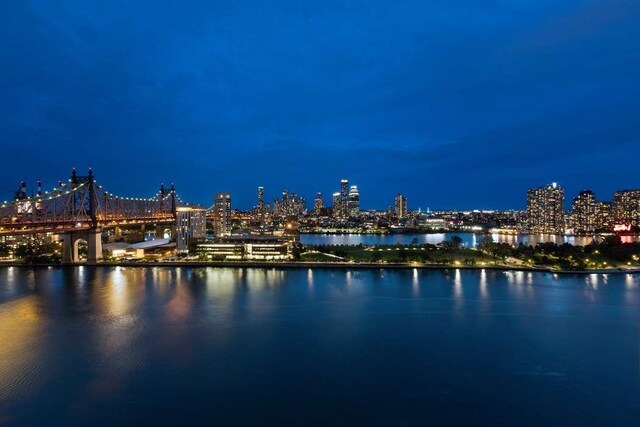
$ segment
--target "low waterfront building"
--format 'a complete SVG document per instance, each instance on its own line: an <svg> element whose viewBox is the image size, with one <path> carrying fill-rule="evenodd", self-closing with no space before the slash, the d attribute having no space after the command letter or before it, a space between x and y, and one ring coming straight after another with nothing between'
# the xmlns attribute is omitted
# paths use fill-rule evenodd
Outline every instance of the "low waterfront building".
<svg viewBox="0 0 640 427"><path fill-rule="evenodd" d="M421 221L422 225L430 229L441 230L446 228L447 226L447 222L445 219L441 218L425 218Z"/></svg>
<svg viewBox="0 0 640 427"><path fill-rule="evenodd" d="M172 255L176 249L176 243L171 241L169 238L152 240L131 244L124 242L107 243L103 245L103 250L107 252L108 257L116 259L135 259L154 258Z"/></svg>
<svg viewBox="0 0 640 427"><path fill-rule="evenodd" d="M212 240L196 244L196 253L206 260L252 260L259 261L282 260L287 260L291 258L291 240L289 239L272 236L261 236L231 236Z"/></svg>

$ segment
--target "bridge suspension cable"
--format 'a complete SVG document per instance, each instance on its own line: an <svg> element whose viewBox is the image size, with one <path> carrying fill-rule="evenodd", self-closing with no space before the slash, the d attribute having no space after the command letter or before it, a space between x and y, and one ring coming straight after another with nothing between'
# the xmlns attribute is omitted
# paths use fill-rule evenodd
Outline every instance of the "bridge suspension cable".
<svg viewBox="0 0 640 427"><path fill-rule="evenodd" d="M0 204L0 234L6 234L17 231L22 232L37 232L93 228L115 225L121 223L170 221L175 218L176 208L185 204L176 193L174 188L165 190L164 185L152 198L124 197L113 194L97 183L90 169L87 176L78 176L74 169L70 179L49 191L39 192L37 196L17 197L12 201L6 201Z"/></svg>

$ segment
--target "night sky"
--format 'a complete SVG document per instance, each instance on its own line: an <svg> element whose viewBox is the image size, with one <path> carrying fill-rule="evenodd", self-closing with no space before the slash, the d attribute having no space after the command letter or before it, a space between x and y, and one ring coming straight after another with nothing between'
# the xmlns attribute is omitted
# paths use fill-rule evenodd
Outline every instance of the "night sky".
<svg viewBox="0 0 640 427"><path fill-rule="evenodd" d="M256 186L263 185L269 202L286 187L311 199L320 190L328 201L344 176L360 188L363 208L386 208L398 191L407 194L410 208L524 208L526 188L558 181L572 198L582 188L592 188L600 198L609 199L615 189L640 187L640 1L491 0L447 1L242 1L238 0L166 1L52 1L0 0L0 145L3 160L0 175L1 200L10 198L22 178L32 187L39 178L49 187L68 176L73 165L83 172L92 165L99 182L114 194L139 197L154 195L160 182L174 183L183 199L209 205L215 192L231 191L234 207L249 208L255 203Z"/></svg>

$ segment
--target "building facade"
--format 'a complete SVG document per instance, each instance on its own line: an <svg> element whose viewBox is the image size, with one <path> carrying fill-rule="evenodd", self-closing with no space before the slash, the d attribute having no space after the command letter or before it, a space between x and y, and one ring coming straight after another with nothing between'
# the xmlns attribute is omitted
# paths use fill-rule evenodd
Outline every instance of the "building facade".
<svg viewBox="0 0 640 427"><path fill-rule="evenodd" d="M320 215L325 206L323 196L321 192L318 192L315 197L314 202L314 206L313 210L315 215Z"/></svg>
<svg viewBox="0 0 640 427"><path fill-rule="evenodd" d="M206 210L202 207L178 207L176 210L176 235L177 251L180 253L186 253L189 249L189 243L194 239L202 239L206 237Z"/></svg>
<svg viewBox="0 0 640 427"><path fill-rule="evenodd" d="M609 231L612 227L611 202L597 201L596 204L596 229Z"/></svg>
<svg viewBox="0 0 640 427"><path fill-rule="evenodd" d="M636 189L634 190L622 190L614 193L612 204L613 223L617 225L623 225L640 226L640 189Z"/></svg>
<svg viewBox="0 0 640 427"><path fill-rule="evenodd" d="M346 218L348 215L348 203L349 187L349 183L348 179L342 179L340 183L340 210L339 208L341 218Z"/></svg>
<svg viewBox="0 0 640 427"><path fill-rule="evenodd" d="M351 186L349 191L348 196L347 206L348 216L355 217L359 215L360 211L360 197L358 187L354 185L355 186Z"/></svg>
<svg viewBox="0 0 640 427"><path fill-rule="evenodd" d="M197 253L203 258L209 260L254 260L258 261L281 260L287 260L291 258L291 241L287 239L269 236L240 236L236 237L227 237L216 239L212 241L202 242L197 244L196 249Z"/></svg>
<svg viewBox="0 0 640 427"><path fill-rule="evenodd" d="M337 193L333 193L332 200L333 212L333 216L336 218L340 218L342 217L341 210L341 193L339 192L335 192Z"/></svg>
<svg viewBox="0 0 640 427"><path fill-rule="evenodd" d="M264 200L264 189L261 185L258 189L258 190L257 213L260 220L260 223L261 227L265 227L266 218L266 214Z"/></svg>
<svg viewBox="0 0 640 427"><path fill-rule="evenodd" d="M303 197L291 192L288 190L284 190L281 199L275 198L274 200L273 215L283 220L293 218L297 218L305 213L306 209L306 199Z"/></svg>
<svg viewBox="0 0 640 427"><path fill-rule="evenodd" d="M397 194L395 198L395 216L402 219L406 217L408 212L407 211L407 198L403 195L401 194Z"/></svg>
<svg viewBox="0 0 640 427"><path fill-rule="evenodd" d="M527 204L528 226L531 231L535 233L556 234L565 234L564 197L564 189L555 183L549 185L532 189L527 192Z"/></svg>
<svg viewBox="0 0 640 427"><path fill-rule="evenodd" d="M576 234L594 234L598 227L597 220L597 207L598 203L595 194L590 190L583 190L572 200L571 225Z"/></svg>
<svg viewBox="0 0 640 427"><path fill-rule="evenodd" d="M231 194L226 192L222 192L217 194L214 199L213 226L214 232L216 236L220 236L229 235L231 232Z"/></svg>

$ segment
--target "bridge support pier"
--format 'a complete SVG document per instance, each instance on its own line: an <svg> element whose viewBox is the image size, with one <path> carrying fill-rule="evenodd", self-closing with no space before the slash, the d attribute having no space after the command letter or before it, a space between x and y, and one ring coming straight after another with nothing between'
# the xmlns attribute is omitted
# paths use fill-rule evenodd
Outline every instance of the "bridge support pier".
<svg viewBox="0 0 640 427"><path fill-rule="evenodd" d="M99 229L89 229L91 230L73 231L63 234L62 263L65 264L69 264L78 263L80 260L78 248L79 246L79 242L83 240L87 242L87 263L96 263L102 261L103 257L102 249L101 230Z"/></svg>
<svg viewBox="0 0 640 427"><path fill-rule="evenodd" d="M156 229L156 239L160 239L167 238L175 239L176 237L176 226L174 225L163 225L157 224Z"/></svg>

